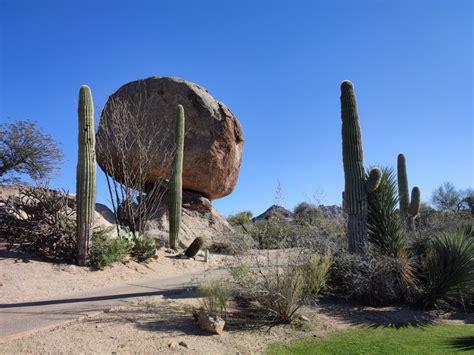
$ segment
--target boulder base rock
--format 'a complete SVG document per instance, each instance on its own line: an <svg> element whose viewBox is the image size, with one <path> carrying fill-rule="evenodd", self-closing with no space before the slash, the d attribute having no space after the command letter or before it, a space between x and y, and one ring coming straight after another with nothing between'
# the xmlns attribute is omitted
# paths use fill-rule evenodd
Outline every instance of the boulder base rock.
<svg viewBox="0 0 474 355"><path fill-rule="evenodd" d="M208 199L195 193L183 190L183 206L181 222L181 226L178 243L179 247L185 249L198 237L202 238L204 243L201 249L206 249L215 243L226 243L233 236L234 232L232 227L223 216L221 216ZM159 207L153 216L151 216L145 227L145 233L157 239L163 240L165 244L168 242L169 234L169 224L167 204L167 196L165 195Z"/></svg>
<svg viewBox="0 0 474 355"><path fill-rule="evenodd" d="M183 174L183 188L197 192L211 200L226 196L232 192L236 184L241 163L244 139L242 129L237 119L225 105L215 99L201 86L178 78L162 77L152 77L147 79L135 81L124 85L109 98L103 110L97 136L97 160L100 166L118 181L125 182L120 172L121 157L117 153L121 147L116 147L116 126L111 123L122 119L126 124L125 131L130 133L126 138L131 148L127 153L126 159L132 163L140 159L137 147L132 144L137 131L139 135L155 132L151 144L147 145L151 151L152 159L151 164L146 169L146 182L151 185L161 177L169 178L170 172L171 150L174 144L176 112L178 104L183 105L185 112L185 144Z"/></svg>

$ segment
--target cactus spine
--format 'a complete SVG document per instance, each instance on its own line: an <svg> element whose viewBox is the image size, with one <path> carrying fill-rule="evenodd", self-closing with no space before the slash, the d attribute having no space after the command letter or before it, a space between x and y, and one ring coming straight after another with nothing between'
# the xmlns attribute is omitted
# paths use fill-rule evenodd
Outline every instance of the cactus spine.
<svg viewBox="0 0 474 355"><path fill-rule="evenodd" d="M178 105L176 125L176 143L173 162L172 176L170 180L169 203L169 244L170 248L176 250L179 234L182 210L182 178L183 166L184 144L184 126L185 122L184 109L182 105Z"/></svg>
<svg viewBox="0 0 474 355"><path fill-rule="evenodd" d="M76 185L76 193L77 211L76 215L77 229L77 239L78 251L77 260L79 265L87 265L89 262L89 257L93 228L96 198L96 162L95 145L94 122L94 113L92 95L89 86L81 86L79 95L78 114L79 127L78 140L78 156Z"/></svg>
<svg viewBox="0 0 474 355"><path fill-rule="evenodd" d="M367 194L376 190L379 186L382 174L381 170L373 167L366 182L363 161L363 151L361 133L358 116L356 100L352 83L349 81L343 81L341 85L341 105L343 153L343 160L345 180L345 189L343 195L343 203L344 209L348 216L347 234L350 252L365 255L368 253L367 216L368 207L367 202Z"/></svg>
<svg viewBox="0 0 474 355"><path fill-rule="evenodd" d="M414 230L414 218L418 215L420 207L420 189L416 186L412 189L411 198L411 202L410 200L405 156L403 154L399 154L397 160L397 178L398 182L399 202L400 216L405 222L407 230Z"/></svg>

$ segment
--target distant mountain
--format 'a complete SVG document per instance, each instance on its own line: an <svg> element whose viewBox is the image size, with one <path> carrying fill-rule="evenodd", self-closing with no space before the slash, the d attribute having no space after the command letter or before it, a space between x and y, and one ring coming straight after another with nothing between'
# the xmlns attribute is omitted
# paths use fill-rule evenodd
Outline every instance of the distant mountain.
<svg viewBox="0 0 474 355"><path fill-rule="evenodd" d="M278 214L282 216L286 219L293 219L293 213L281 206L273 205L263 213L253 218L252 217L252 222L263 220L267 220L274 214ZM319 205L318 208L322 211L324 218L335 219L343 216L343 211L341 207L336 205L324 206L326 205Z"/></svg>
<svg viewBox="0 0 474 355"><path fill-rule="evenodd" d="M288 210L281 206L275 205L273 205L269 208L263 213L253 218L252 217L252 222L254 222L262 220L267 220L274 214L278 214L284 217L285 218L292 218L293 214Z"/></svg>
<svg viewBox="0 0 474 355"><path fill-rule="evenodd" d="M338 218L344 215L343 210L340 206L336 205L324 206L326 205L319 205L318 207L322 212L325 218Z"/></svg>

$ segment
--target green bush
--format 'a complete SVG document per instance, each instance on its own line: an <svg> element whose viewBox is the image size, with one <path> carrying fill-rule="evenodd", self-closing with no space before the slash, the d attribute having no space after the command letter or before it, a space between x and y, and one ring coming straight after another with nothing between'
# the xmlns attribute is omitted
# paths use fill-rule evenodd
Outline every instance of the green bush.
<svg viewBox="0 0 474 355"><path fill-rule="evenodd" d="M323 256L317 254L310 257L309 260L302 264L301 267L302 274L303 276L304 288L303 292L309 296L315 296L319 295L322 291L326 289L327 285L328 274L331 261L330 255L331 254L327 253Z"/></svg>
<svg viewBox="0 0 474 355"><path fill-rule="evenodd" d="M217 281L209 281L209 282L202 284L198 287L198 294L202 297L201 302L201 309L206 312L213 315L218 315L221 317L226 318L227 308L229 302L232 297L233 293L233 289L228 283Z"/></svg>
<svg viewBox="0 0 474 355"><path fill-rule="evenodd" d="M271 218L267 220L262 220L255 222L250 230L250 234L257 244L260 249L275 249L289 247L293 245L295 227L294 229L286 220L278 218Z"/></svg>
<svg viewBox="0 0 474 355"><path fill-rule="evenodd" d="M442 235L436 237L429 243L428 252L426 259L426 272L425 279L423 283L422 302L425 306L436 306L440 307L458 304L463 304L465 299L471 297L474 293L474 239L469 233L469 229L464 229L452 234Z"/></svg>
<svg viewBox="0 0 474 355"><path fill-rule="evenodd" d="M157 244L154 238L146 236L139 236L134 239L134 245L130 255L139 262L145 261L155 256L158 248Z"/></svg>
<svg viewBox="0 0 474 355"><path fill-rule="evenodd" d="M243 211L238 213L227 216L227 220L232 226L237 227L242 227L245 229L248 224L252 222L251 220L254 214L250 211Z"/></svg>
<svg viewBox="0 0 474 355"><path fill-rule="evenodd" d="M322 212L319 208L312 204L305 202L300 202L295 208L293 214L294 220L297 224L304 225L309 225L316 226L321 224L324 217Z"/></svg>
<svg viewBox="0 0 474 355"><path fill-rule="evenodd" d="M97 268L102 269L116 262L121 262L127 259L133 249L134 243L128 238L122 234L113 240L109 238L104 231L95 231L92 238L91 259L91 264Z"/></svg>

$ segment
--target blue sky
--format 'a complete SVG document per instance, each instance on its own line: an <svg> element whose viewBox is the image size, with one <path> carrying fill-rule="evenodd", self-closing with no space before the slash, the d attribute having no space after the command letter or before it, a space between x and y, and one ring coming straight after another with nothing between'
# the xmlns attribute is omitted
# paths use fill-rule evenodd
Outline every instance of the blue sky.
<svg viewBox="0 0 474 355"><path fill-rule="evenodd" d="M126 82L151 76L178 76L206 87L212 95L230 107L242 124L246 141L240 177L234 193L213 203L224 215L246 209L259 213L273 203L278 181L282 186L283 205L291 209L300 201L322 196L325 204L340 204L343 179L339 85L342 80L349 79L355 84L363 136L365 165L396 166L397 153L402 152L406 154L410 186L419 185L426 201L435 187L445 181L450 181L460 188L473 187L473 4L470 0L422 1L258 1L47 1L0 0L1 32L0 120L35 119L42 128L60 142L66 157L60 174L51 184L74 191L77 153L77 98L80 85L87 84L92 90L98 115L108 97ZM98 200L104 202L108 199L102 173L100 173Z"/></svg>

